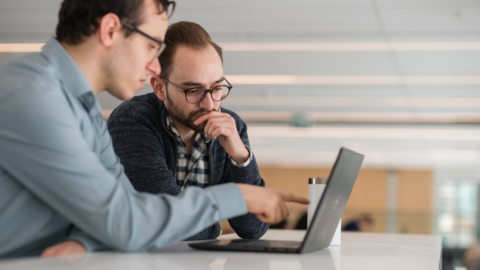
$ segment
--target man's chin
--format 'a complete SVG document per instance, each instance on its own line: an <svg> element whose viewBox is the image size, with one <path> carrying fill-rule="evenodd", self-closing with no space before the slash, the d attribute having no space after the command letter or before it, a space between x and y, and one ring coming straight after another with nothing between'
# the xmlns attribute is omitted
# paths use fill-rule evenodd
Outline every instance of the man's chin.
<svg viewBox="0 0 480 270"><path fill-rule="evenodd" d="M194 123L192 122L187 126L193 130L197 132L203 132L205 128L206 124L207 123L203 123L199 125L192 124Z"/></svg>
<svg viewBox="0 0 480 270"><path fill-rule="evenodd" d="M134 97L134 93L136 92L125 92L123 93L119 96L116 97L124 101L128 101L132 99Z"/></svg>
<svg viewBox="0 0 480 270"><path fill-rule="evenodd" d="M115 88L117 89L107 89L106 91L108 92L115 97L121 100L126 101L131 100L134 96L135 92L142 90L142 89L135 90L129 89L121 89Z"/></svg>

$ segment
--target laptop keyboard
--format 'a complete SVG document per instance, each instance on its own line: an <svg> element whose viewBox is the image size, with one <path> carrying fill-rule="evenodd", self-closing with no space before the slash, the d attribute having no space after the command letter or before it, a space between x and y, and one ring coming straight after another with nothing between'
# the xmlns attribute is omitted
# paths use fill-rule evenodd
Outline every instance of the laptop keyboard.
<svg viewBox="0 0 480 270"><path fill-rule="evenodd" d="M234 248L238 248L241 250L253 250L266 251L295 252L301 247L301 242L297 241L292 241L270 240L255 240L241 239L231 240L230 247Z"/></svg>
<svg viewBox="0 0 480 270"><path fill-rule="evenodd" d="M195 248L204 249L217 250L240 251L250 251L271 252L294 253L299 253L302 242L296 241L267 240L245 239L235 239L231 240L220 240L208 242L198 243L192 243L188 245Z"/></svg>
<svg viewBox="0 0 480 270"><path fill-rule="evenodd" d="M301 242L295 241L277 241L270 240L272 241L268 241L269 245L269 247L274 248L300 248L301 244Z"/></svg>

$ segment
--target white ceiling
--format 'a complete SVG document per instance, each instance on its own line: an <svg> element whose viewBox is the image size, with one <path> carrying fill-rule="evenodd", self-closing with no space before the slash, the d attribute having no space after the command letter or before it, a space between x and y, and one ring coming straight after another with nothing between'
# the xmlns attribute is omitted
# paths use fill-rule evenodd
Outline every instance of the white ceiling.
<svg viewBox="0 0 480 270"><path fill-rule="evenodd" d="M346 77L394 76L401 79L407 76L432 76L437 80L469 76L478 81L480 77L480 48L469 50L384 50L362 51L358 50L336 51L224 51L224 69L226 76L253 75L337 76L340 84L253 84L237 82L223 106L237 112L248 121L252 148L260 164L286 164L331 165L339 146L346 146L366 154L365 167L388 168L425 168L435 170L440 180L467 181L480 181L480 83L461 84L457 83L403 84L341 84ZM271 0L179 0L172 22L183 20L194 21L206 28L216 42L225 44L236 43L335 43L370 42L388 44L392 42L480 42L480 0L301 0L293 1ZM53 34L60 0L0 0L0 43L43 42ZM311 128L287 128L293 116L313 122ZM120 102L102 92L99 97L105 109L113 109ZM0 53L0 66L24 54L18 53ZM147 85L141 94L152 90Z"/></svg>

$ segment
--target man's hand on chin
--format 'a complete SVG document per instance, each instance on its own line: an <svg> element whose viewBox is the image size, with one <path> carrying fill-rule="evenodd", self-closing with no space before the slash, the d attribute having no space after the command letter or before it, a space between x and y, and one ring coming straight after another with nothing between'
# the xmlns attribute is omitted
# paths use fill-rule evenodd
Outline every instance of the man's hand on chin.
<svg viewBox="0 0 480 270"><path fill-rule="evenodd" d="M248 160L250 153L241 139L238 133L236 126L235 119L227 113L221 113L219 108L219 112L210 112L199 117L194 123L195 125L199 125L204 122L206 122L204 130L205 135L210 138L217 139L219 142L230 156L237 164L241 164Z"/></svg>
<svg viewBox="0 0 480 270"><path fill-rule="evenodd" d="M45 249L41 255L41 257L46 257L61 256L77 254L85 254L87 251L84 246L80 243L74 240L68 240L66 241L65 241Z"/></svg>

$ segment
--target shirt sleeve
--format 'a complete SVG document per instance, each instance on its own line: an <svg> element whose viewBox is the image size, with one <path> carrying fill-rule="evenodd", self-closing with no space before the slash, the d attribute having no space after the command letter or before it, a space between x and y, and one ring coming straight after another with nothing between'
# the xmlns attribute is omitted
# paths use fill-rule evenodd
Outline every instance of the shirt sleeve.
<svg viewBox="0 0 480 270"><path fill-rule="evenodd" d="M123 172L123 168L115 155L111 144L106 144L100 157L91 150L82 135L81 126L64 95L59 92L35 90L12 93L0 106L0 114L9 115L0 118L0 140L1 162L8 174L46 204L71 222L82 231L101 243L121 251L134 251L167 246L192 235L221 220L247 213L245 201L239 188L233 184L226 184L204 189L192 187L174 196L164 194L154 195L136 192ZM104 129L104 139L109 140L108 132Z"/></svg>
<svg viewBox="0 0 480 270"><path fill-rule="evenodd" d="M66 238L70 240L75 240L79 242L84 246L88 253L89 252L111 250L112 250L112 248L107 246L104 244L93 238L82 231L81 231L74 227L74 231Z"/></svg>
<svg viewBox="0 0 480 270"><path fill-rule="evenodd" d="M162 138L156 134L161 134L156 130L155 121L159 117L157 114L153 115L147 110L142 109L141 106L125 106L128 104L123 104L112 113L108 120L108 128L111 134L111 139L116 153L120 159L125 169L125 173L136 190L140 192L146 192L154 194L164 193L177 196L180 192L174 173L167 166L167 159L163 144ZM211 226L184 240L190 240L213 239L220 235L220 226L218 222ZM111 143L109 137L105 139L105 144ZM113 164L115 162L109 161L105 161L109 164ZM106 158L113 156L109 154ZM169 157L170 160L176 157ZM115 166L108 166L115 169Z"/></svg>
<svg viewBox="0 0 480 270"><path fill-rule="evenodd" d="M245 162L241 164L237 164L237 162L236 162L229 156L230 159L233 165L239 167L244 167L248 166L253 159L253 153L250 148L246 145L244 146L248 149L249 153L249 157Z"/></svg>

